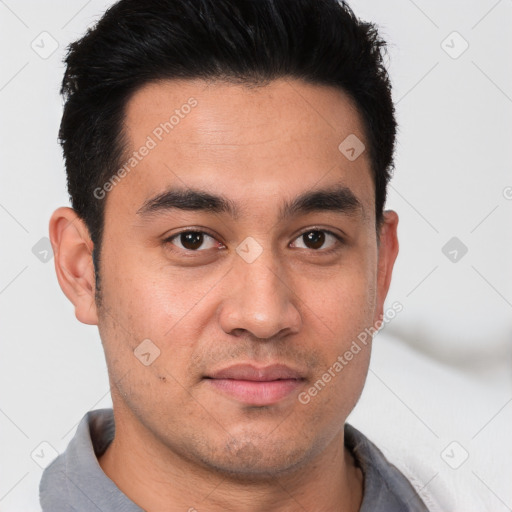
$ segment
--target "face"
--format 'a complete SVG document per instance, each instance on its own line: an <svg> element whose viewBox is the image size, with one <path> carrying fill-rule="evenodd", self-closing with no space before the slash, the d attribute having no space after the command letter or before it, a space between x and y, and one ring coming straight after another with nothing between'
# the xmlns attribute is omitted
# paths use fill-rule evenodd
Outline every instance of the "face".
<svg viewBox="0 0 512 512"><path fill-rule="evenodd" d="M279 80L258 88L200 81L169 81L146 85L131 98L126 109L125 130L129 147L124 172L105 186L105 226L101 257L102 304L77 305L77 316L88 323L97 323L105 350L116 414L177 456L212 469L254 475L297 468L321 454L336 437L361 394L369 363L370 345L358 342L358 335L379 320L396 254L396 213L387 212L378 248L375 222L374 189L367 150L350 160L337 146L349 136L365 141L361 120L350 100L337 89L310 85L294 80Z"/></svg>

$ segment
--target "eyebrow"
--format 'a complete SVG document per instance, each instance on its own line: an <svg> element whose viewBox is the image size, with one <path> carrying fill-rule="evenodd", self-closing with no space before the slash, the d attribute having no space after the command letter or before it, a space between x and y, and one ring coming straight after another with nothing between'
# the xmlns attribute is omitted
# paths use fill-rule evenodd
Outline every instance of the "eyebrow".
<svg viewBox="0 0 512 512"><path fill-rule="evenodd" d="M203 190L188 188L172 188L145 201L141 207L137 210L137 214L144 218L150 217L176 209L186 211L199 211L218 214L222 213L230 216L236 220L241 217L241 210L235 202L225 196L213 194ZM315 189L303 193L290 201L285 201L279 211L278 220L282 221L294 216L314 212L329 211L344 215L355 216L359 214L364 215L364 209L362 204L348 187L341 185L333 187L321 189Z"/></svg>

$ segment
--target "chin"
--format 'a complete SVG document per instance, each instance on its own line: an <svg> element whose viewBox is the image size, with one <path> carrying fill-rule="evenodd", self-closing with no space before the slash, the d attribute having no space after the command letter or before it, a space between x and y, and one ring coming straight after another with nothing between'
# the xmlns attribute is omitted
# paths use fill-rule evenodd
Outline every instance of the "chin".
<svg viewBox="0 0 512 512"><path fill-rule="evenodd" d="M269 442L268 438L252 439L246 439L232 438L221 448L210 452L207 457L201 457L203 463L210 470L225 474L229 478L239 480L261 481L270 480L278 475L284 475L292 473L299 468L307 463L313 456L313 448L292 444L290 439L285 440L279 439Z"/></svg>

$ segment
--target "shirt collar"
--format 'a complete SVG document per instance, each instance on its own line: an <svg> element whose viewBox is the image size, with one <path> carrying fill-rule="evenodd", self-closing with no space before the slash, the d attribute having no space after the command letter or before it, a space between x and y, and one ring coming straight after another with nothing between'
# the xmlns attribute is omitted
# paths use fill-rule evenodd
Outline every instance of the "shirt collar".
<svg viewBox="0 0 512 512"><path fill-rule="evenodd" d="M145 512L124 494L104 472L98 462L98 457L103 454L114 437L115 431L114 417L112 409L99 409L87 413L79 424L75 435L64 452L44 470L40 485L40 499L43 512L59 510L96 510L101 511L114 510L122 512ZM353 455L364 476L363 501L359 512L372 512L377 509L381 512L429 512L410 483L396 467L389 463L383 454L366 436L349 424L344 424L345 444Z"/></svg>

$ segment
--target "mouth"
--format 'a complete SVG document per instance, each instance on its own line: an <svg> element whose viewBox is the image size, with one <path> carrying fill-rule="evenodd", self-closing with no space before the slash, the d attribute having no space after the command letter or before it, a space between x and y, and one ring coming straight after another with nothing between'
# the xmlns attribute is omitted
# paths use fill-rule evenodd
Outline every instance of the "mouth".
<svg viewBox="0 0 512 512"><path fill-rule="evenodd" d="M277 364L264 367L258 367L248 364L241 364L228 367L204 377L205 381L217 391L244 404L262 406L275 404L290 395L302 385L305 379L301 373L284 365Z"/></svg>

